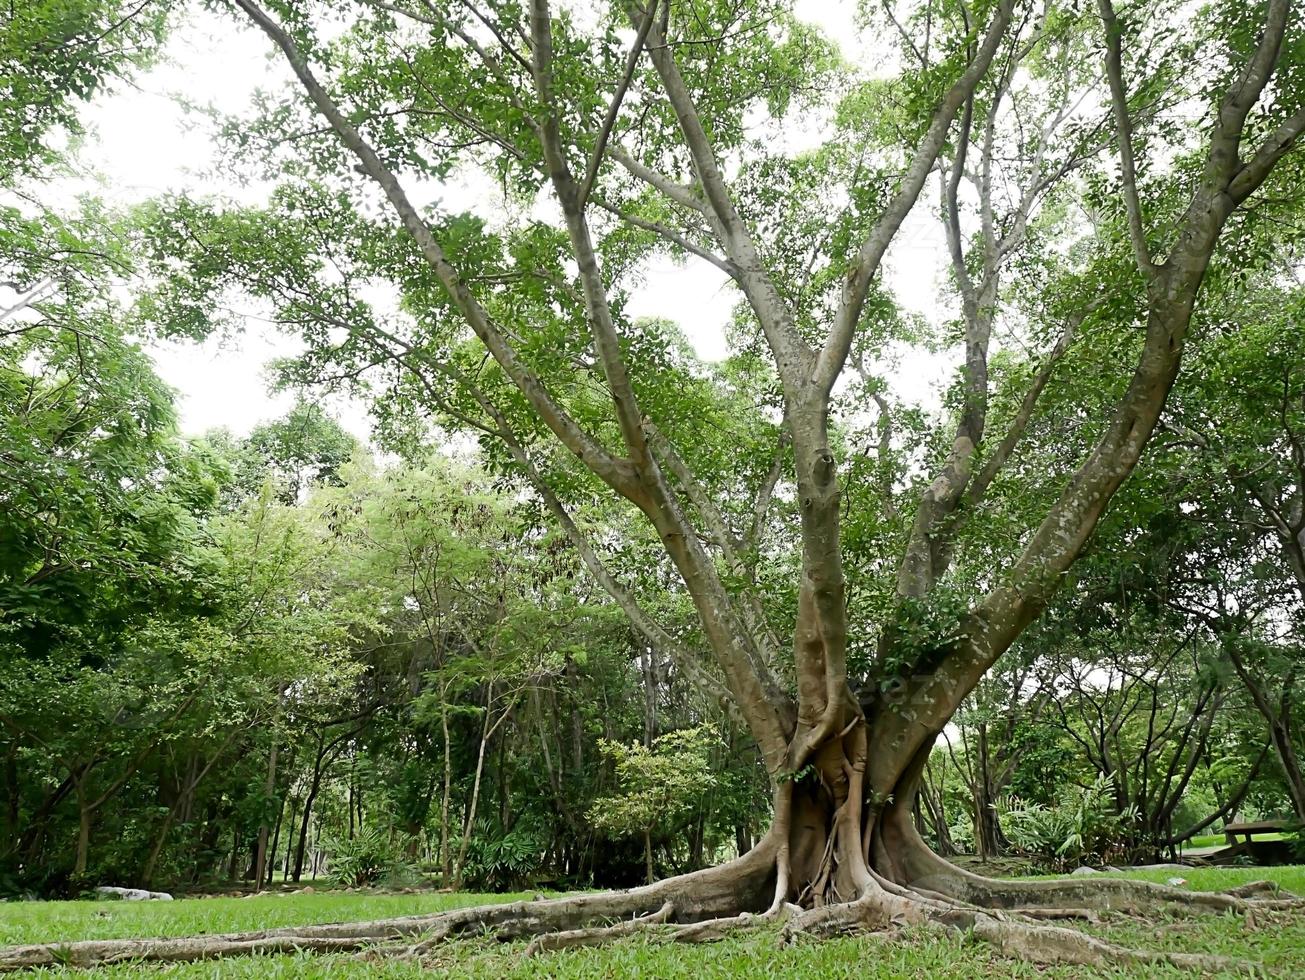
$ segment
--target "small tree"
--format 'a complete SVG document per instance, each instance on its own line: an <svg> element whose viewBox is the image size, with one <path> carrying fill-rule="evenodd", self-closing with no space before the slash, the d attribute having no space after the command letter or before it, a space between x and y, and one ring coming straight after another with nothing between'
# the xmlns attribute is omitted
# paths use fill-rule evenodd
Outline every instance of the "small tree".
<svg viewBox="0 0 1305 980"><path fill-rule="evenodd" d="M653 832L669 830L694 810L717 781L711 767L709 757L713 736L705 726L668 733L654 740L651 747L636 743L625 745L605 739L602 745L603 754L614 763L618 780L624 793L597 799L590 811L590 819L597 828L619 835L640 833L643 841L647 879L650 884L655 880L652 844Z"/></svg>

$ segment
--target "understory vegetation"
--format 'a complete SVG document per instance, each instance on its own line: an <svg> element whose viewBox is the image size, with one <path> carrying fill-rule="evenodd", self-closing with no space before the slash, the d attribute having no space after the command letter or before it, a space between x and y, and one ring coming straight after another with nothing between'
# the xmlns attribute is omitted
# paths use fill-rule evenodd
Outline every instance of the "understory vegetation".
<svg viewBox="0 0 1305 980"><path fill-rule="evenodd" d="M1301 958L1305 612L1305 10L1294 0L907 0L818 6L781 0L28 0L0 12L0 899L0 970L77 967L229 974L528 974L541 955L558 974L839 974L872 957L880 971L965 976L1003 970L1286 971ZM267 78L249 97L173 98L204 158L200 177L160 190L94 174L97 116L170 66L186 74L202 47L255 55ZM289 406L249 426L187 423L189 392L164 382L164 350L276 345L264 379ZM145 906L78 901L114 885L227 896ZM713 313L649 284L667 269L725 302ZM1195 869L1171 863L1224 831L1240 838Z"/></svg>

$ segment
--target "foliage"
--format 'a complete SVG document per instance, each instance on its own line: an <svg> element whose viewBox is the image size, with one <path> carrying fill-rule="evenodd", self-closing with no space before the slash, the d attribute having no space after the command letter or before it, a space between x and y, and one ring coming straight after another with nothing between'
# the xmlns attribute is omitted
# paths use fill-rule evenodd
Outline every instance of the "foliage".
<svg viewBox="0 0 1305 980"><path fill-rule="evenodd" d="M659 833L672 828L690 812L718 781L708 756L715 736L706 726L669 732L657 738L650 747L637 743L623 744L608 740L602 743L602 752L613 765L621 793L596 799L590 810L590 818L596 827L614 834Z"/></svg>
<svg viewBox="0 0 1305 980"><path fill-rule="evenodd" d="M79 134L83 104L114 81L149 63L164 37L168 11L164 4L134 4L129 0L28 0L9 7L0 24L0 148L0 160L6 177L36 173L60 159L52 136Z"/></svg>
<svg viewBox="0 0 1305 980"><path fill-rule="evenodd" d="M415 878L415 867L403 859L401 843L391 832L376 826L360 828L352 837L337 838L328 842L326 846L330 854L330 872L333 879L343 885L351 887L369 886Z"/></svg>
<svg viewBox="0 0 1305 980"><path fill-rule="evenodd" d="M514 891L528 886L543 868L544 849L536 832L520 823L508 832L497 832L490 824L482 822L477 828L468 854L464 880L473 889L494 892Z"/></svg>
<svg viewBox="0 0 1305 980"><path fill-rule="evenodd" d="M1103 774L1088 786L1070 786L1062 790L1056 802L1050 805L1007 798L1000 806L1003 829L1016 850L1043 859L1052 868L1063 870L1085 864L1102 865L1124 860L1118 842L1127 838L1134 815L1131 811L1116 814L1112 807L1113 781Z"/></svg>

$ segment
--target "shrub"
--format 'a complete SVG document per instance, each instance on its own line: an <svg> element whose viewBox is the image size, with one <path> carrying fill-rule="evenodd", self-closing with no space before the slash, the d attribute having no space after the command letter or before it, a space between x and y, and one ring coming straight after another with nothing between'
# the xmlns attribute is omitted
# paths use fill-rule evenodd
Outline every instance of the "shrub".
<svg viewBox="0 0 1305 980"><path fill-rule="evenodd" d="M496 832L489 825L480 825L470 843L464 871L464 881L474 889L490 891L513 891L526 887L541 868L544 849L537 837L530 829L519 825L507 833Z"/></svg>
<svg viewBox="0 0 1305 980"><path fill-rule="evenodd" d="M351 887L367 886L382 883L397 883L415 878L417 874L415 866L403 857L401 848L389 832L376 828L363 828L351 838L340 838L329 841L326 848L330 856L330 870L332 878L341 884Z"/></svg>
<svg viewBox="0 0 1305 980"><path fill-rule="evenodd" d="M1002 828L1008 840L1016 850L1044 861L1058 871L1088 863L1105 864L1126 854L1136 813L1131 807L1121 814L1114 811L1113 780L1103 774L1089 787L1068 786L1051 806L1039 803L1027 803L1015 798L1004 799L999 805Z"/></svg>

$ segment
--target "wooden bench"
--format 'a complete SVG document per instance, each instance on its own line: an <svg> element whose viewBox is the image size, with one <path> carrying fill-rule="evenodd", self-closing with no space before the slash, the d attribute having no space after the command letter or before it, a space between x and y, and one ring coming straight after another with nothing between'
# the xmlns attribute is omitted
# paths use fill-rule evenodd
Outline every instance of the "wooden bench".
<svg viewBox="0 0 1305 980"><path fill-rule="evenodd" d="M1237 838L1241 837L1246 844L1250 844L1254 836L1281 833L1289 829L1289 822L1282 820L1265 820L1263 821L1227 824L1224 828L1224 833L1227 844L1232 845L1237 844Z"/></svg>

